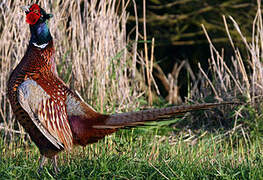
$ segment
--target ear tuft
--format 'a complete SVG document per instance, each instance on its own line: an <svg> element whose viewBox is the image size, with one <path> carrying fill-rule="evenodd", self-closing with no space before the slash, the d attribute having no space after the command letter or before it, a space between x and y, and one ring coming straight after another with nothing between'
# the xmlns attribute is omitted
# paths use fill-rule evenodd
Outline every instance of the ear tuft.
<svg viewBox="0 0 263 180"><path fill-rule="evenodd" d="M30 11L35 12L36 12L40 13L40 9L39 5L35 4L34 4L30 7Z"/></svg>

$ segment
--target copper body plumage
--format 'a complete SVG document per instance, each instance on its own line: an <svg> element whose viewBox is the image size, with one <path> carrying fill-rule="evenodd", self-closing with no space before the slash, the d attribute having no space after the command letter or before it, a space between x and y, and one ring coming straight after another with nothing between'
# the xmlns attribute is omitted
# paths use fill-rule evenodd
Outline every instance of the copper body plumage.
<svg viewBox="0 0 263 180"><path fill-rule="evenodd" d="M62 150L66 149L70 150L74 144L77 145L87 145L88 143L92 143L115 131L115 129L99 129L93 128L93 125L101 125L108 116L96 112L85 103L81 99L78 95L71 91L57 75L55 68L53 55L54 51L53 42L49 42L49 44L46 48L42 49L33 46L29 46L25 55L21 61L11 74L8 85L8 97L17 119L27 131L32 139L40 149L41 154L47 157L52 157Z"/></svg>
<svg viewBox="0 0 263 180"><path fill-rule="evenodd" d="M41 154L45 157L52 158L58 153L63 150L69 150L75 145L80 145L84 146L88 144L97 142L99 140L123 127L139 125L147 121L154 121L160 118L172 116L195 110L211 108L222 104L216 103L186 106L181 106L132 112L119 114L107 115L99 113L82 100L77 93L68 88L66 85L58 76L54 59L54 44L46 22L52 15L48 14L36 4L29 7L23 8L28 16L26 21L30 24L31 38L28 47L23 58L13 71L10 76L8 84L8 97L17 120L25 129L39 149ZM44 162L44 158L39 165L41 169ZM35 11L37 13L34 18Z"/></svg>

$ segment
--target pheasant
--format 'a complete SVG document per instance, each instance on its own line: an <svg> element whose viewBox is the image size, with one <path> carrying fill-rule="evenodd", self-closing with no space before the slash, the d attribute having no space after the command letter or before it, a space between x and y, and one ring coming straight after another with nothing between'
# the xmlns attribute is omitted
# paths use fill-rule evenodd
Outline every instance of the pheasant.
<svg viewBox="0 0 263 180"><path fill-rule="evenodd" d="M8 97L13 111L17 120L21 124L39 149L41 155L39 168L42 169L47 157L53 159L54 170L57 172L57 154L64 150L70 150L74 146L78 145L85 146L89 144L94 143L108 135L113 133L123 127L140 125L147 121L154 121L166 116L173 116L196 110L212 108L227 103L209 103L197 105L179 106L175 106L171 107L116 114L102 114L96 111L84 101L77 93L70 89L58 76L54 59L54 46L51 34L48 27L48 21L53 15L47 13L37 4L22 7L26 14L26 22L29 24L31 35L30 41L24 56L20 62L12 72L8 81Z"/></svg>

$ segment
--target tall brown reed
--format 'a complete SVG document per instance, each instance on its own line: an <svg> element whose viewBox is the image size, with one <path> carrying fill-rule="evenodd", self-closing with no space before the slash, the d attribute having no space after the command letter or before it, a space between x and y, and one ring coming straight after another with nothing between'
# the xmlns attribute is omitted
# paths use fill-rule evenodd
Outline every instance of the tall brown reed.
<svg viewBox="0 0 263 180"><path fill-rule="evenodd" d="M210 45L211 56L209 60L209 73L212 78L208 78L208 76L199 63L200 75L196 82L193 86L191 92L191 101L202 100L206 97L212 96L220 101L224 100L246 102L250 104L257 113L261 114L263 109L261 109L263 94L263 71L262 67L263 49L263 31L261 7L261 1L258 0L258 7L253 24L252 37L252 41L248 41L246 37L242 33L238 24L231 16L227 17L223 16L226 32L234 53L231 59L230 63L226 64L226 58L225 60L224 50L218 52L213 43L213 39L209 37L208 33L202 24L202 27ZM235 118L234 127L229 131L232 135L235 131L239 131L242 134L244 138L249 137L250 132L248 127L242 123L238 124L237 117L241 117L244 119L251 119L250 108L246 108L246 106L242 106L234 112ZM228 23L232 24L235 31L237 31L247 51L241 53L238 45L232 40ZM225 109L220 113L224 115L233 114L233 110L230 108L223 108ZM212 114L208 114L209 116L215 118Z"/></svg>
<svg viewBox="0 0 263 180"><path fill-rule="evenodd" d="M193 93L195 97L206 97L210 95L210 94L214 94L215 98L221 99L222 98L234 98L240 95L247 98L247 101L254 103L257 98L262 97L263 93L263 71L262 67L263 49L263 27L262 23L261 2L262 1L258 0L258 10L255 17L253 24L252 36L252 40L250 43L247 39L242 33L237 22L230 16L227 18L223 15L223 19L225 26L226 31L231 45L233 49L234 54L231 58L231 65L227 65L224 56L224 49L220 52L216 49L205 28L202 24L202 27L210 45L211 58L208 60L209 64L209 68L213 78L212 82L208 78L208 77L199 64L202 75L201 79L201 90L196 89L198 88L193 88ZM235 29L240 36L240 38L246 47L247 53L241 52L238 47L233 41L231 37L230 31L228 26L227 19L232 23ZM206 89L211 86L210 90Z"/></svg>

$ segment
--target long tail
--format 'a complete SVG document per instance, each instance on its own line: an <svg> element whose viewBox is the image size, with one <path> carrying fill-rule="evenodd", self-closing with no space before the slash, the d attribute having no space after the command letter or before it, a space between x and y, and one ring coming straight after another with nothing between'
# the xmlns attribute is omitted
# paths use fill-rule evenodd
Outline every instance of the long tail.
<svg viewBox="0 0 263 180"><path fill-rule="evenodd" d="M207 103L205 104L191 105L175 106L163 108L155 109L144 110L135 112L131 112L116 114L111 115L105 120L103 124L92 126L95 128L120 128L128 126L135 126L139 124L143 124L144 122L151 121L155 121L159 119L173 117L171 116L181 115L187 112L199 110L210 109L219 106L230 104L236 104L232 102L224 102L222 103Z"/></svg>

